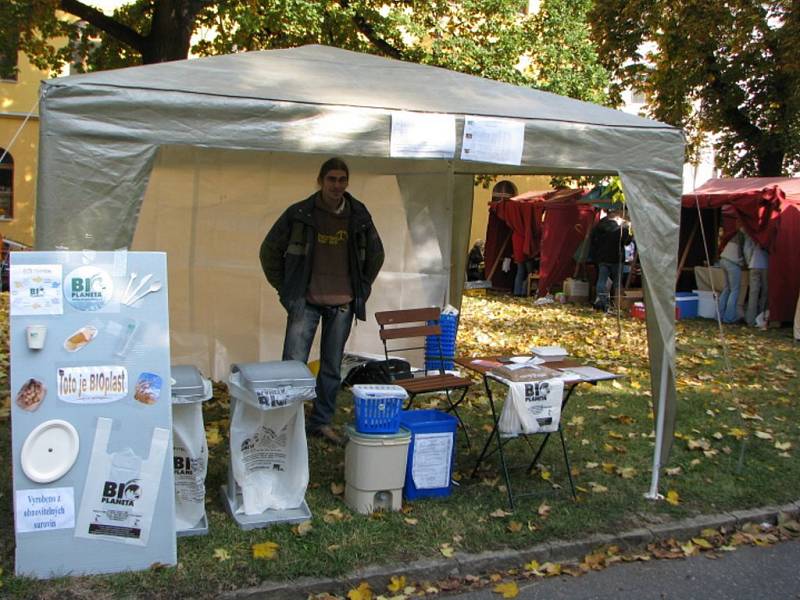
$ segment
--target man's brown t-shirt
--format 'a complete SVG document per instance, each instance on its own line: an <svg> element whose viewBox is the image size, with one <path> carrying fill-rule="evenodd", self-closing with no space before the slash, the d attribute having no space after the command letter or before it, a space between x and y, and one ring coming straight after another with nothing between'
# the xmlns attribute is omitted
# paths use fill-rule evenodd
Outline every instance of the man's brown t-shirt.
<svg viewBox="0 0 800 600"><path fill-rule="evenodd" d="M332 212L326 209L317 197L313 216L316 233L316 237L312 262L312 272L305 300L312 304L324 306L337 306L347 304L352 301L353 297L348 258L348 230L350 211L348 204L344 202L341 212Z"/></svg>

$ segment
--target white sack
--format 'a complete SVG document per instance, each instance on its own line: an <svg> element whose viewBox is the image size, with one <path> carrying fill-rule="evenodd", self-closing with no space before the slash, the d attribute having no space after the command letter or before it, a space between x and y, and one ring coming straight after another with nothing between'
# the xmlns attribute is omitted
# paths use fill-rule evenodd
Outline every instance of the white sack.
<svg viewBox="0 0 800 600"><path fill-rule="evenodd" d="M208 462L208 448L204 428L201 402L189 404L177 404L173 406L173 456L175 491L176 529L180 531L193 528L199 524L205 514L205 480Z"/></svg>
<svg viewBox="0 0 800 600"><path fill-rule="evenodd" d="M500 433L508 435L556 432L559 427L564 384L562 379L549 379L540 381L528 382L507 382L508 392L499 421L498 426Z"/></svg>

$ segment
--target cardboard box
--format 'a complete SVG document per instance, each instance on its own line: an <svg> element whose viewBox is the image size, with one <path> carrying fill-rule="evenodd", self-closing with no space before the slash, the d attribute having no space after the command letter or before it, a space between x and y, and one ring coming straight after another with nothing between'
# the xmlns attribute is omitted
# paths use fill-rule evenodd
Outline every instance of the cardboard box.
<svg viewBox="0 0 800 600"><path fill-rule="evenodd" d="M635 302L643 302L643 290L639 289L632 289L630 290L625 290L621 299L620 300L622 310L628 310L632 307Z"/></svg>
<svg viewBox="0 0 800 600"><path fill-rule="evenodd" d="M589 295L589 282L578 280L571 278L564 279L563 290L567 302L576 303L584 302L588 301Z"/></svg>

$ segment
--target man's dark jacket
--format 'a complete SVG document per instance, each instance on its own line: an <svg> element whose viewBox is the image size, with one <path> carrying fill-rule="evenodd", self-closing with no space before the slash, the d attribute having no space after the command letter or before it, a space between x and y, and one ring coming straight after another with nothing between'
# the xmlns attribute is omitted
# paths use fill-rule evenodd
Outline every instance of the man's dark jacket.
<svg viewBox="0 0 800 600"><path fill-rule="evenodd" d="M603 263L617 264L624 261L624 248L632 239L628 225L624 220L621 227L615 219L607 216L599 221L590 234L590 260L598 264Z"/></svg>
<svg viewBox="0 0 800 600"><path fill-rule="evenodd" d="M313 254L316 237L313 214L317 192L306 199L290 206L273 225L262 243L260 250L261 265L268 282L277 290L281 304L290 312L303 308L311 274ZM366 319L366 302L371 292L372 285L379 272L384 260L384 251L382 243L366 206L346 192L344 197L350 208L348 239L349 268L353 295L352 307L356 318L362 321Z"/></svg>

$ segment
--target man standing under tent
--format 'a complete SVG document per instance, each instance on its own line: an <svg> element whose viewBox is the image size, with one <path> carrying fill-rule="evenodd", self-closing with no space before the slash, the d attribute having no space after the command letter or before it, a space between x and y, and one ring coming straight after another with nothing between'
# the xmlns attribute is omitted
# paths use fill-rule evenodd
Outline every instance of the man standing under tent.
<svg viewBox="0 0 800 600"><path fill-rule="evenodd" d="M767 308L768 290L768 270L769 254L757 242L744 232L745 240L743 250L744 256L749 273L748 299L745 317L747 325L756 326L756 317L764 312Z"/></svg>
<svg viewBox="0 0 800 600"><path fill-rule="evenodd" d="M632 240L629 225L622 217L620 205L612 205L605 217L599 221L590 234L589 253L591 259L596 263L598 270L596 286L596 297L593 305L596 309L606 311L609 307L610 292L608 288L608 278L612 279L614 292L619 291L621 282L621 267L625 259L625 248Z"/></svg>
<svg viewBox="0 0 800 600"><path fill-rule="evenodd" d="M719 299L719 310L722 322L730 324L738 322L738 300L740 288L741 273L745 263L743 251L745 235L741 228L737 228L736 233L730 238L720 254L720 264L726 275L726 283Z"/></svg>
<svg viewBox="0 0 800 600"><path fill-rule="evenodd" d="M307 425L307 433L340 445L343 440L332 427L337 395L341 382L340 372L345 344L349 336L353 317L366 320L366 301L384 260L383 245L366 206L345 191L349 182L349 168L341 159L331 158L321 165L317 180L320 189L309 197L290 206L274 224L261 245L260 260L267 280L277 291L281 303L288 312L282 359L307 362L315 334L321 320L320 366L316 383L316 398Z"/></svg>

